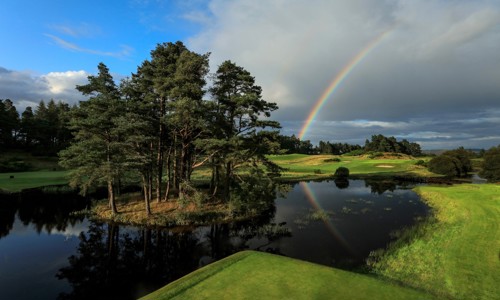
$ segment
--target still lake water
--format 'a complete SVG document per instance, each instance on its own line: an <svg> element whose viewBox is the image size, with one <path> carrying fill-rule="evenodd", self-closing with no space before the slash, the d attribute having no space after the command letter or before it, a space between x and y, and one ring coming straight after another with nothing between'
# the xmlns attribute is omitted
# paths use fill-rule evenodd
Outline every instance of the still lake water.
<svg viewBox="0 0 500 300"><path fill-rule="evenodd" d="M0 299L136 299L202 266L241 250L250 249L270 252L334 267L353 270L364 266L365 260L371 251L385 247L392 239L391 232L413 224L416 218L427 216L428 208L410 189L389 181L375 181L352 180L347 183L336 184L332 181L314 182L303 182L292 185L286 196L275 199L275 206L260 218L245 222L222 224L193 228L189 230L173 230L114 225L92 222L82 217L69 216L69 212L86 207L89 203L81 198L69 199L58 196L44 197L26 194L21 196L0 196Z"/></svg>

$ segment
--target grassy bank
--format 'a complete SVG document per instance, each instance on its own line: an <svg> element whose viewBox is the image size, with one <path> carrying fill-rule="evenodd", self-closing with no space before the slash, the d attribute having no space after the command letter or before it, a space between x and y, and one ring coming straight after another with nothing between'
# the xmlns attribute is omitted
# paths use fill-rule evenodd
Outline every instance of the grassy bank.
<svg viewBox="0 0 500 300"><path fill-rule="evenodd" d="M0 189L10 192L17 192L25 189L45 186L63 184L68 184L67 171L34 171L32 172L20 172L0 173Z"/></svg>
<svg viewBox="0 0 500 300"><path fill-rule="evenodd" d="M420 160L426 160L429 158L414 158L409 156L403 155L384 156L373 158L367 155L357 156L310 155L294 154L288 155L275 155L269 156L270 160L282 167L286 169L282 174L282 178L286 180L314 179L328 177L332 176L337 168L341 167L345 167L349 169L351 175L363 175L386 176L402 175L421 176L437 176L429 171L423 166L415 164Z"/></svg>
<svg viewBox="0 0 500 300"><path fill-rule="evenodd" d="M420 291L400 286L368 276L340 270L280 256L260 252L244 251L209 265L190 274L142 298L143 300L152 299L158 300L165 299L330 299L338 297L338 299L433 299L433 297Z"/></svg>
<svg viewBox="0 0 500 300"><path fill-rule="evenodd" d="M449 187L442 187L422 186L416 190L433 209L435 220L419 227L412 233L415 237L410 243L402 244L385 254L381 261L375 264L376 273L400 282L406 285L425 290L442 297L457 299L498 299L500 292L500 185L475 185L466 184Z"/></svg>
<svg viewBox="0 0 500 300"><path fill-rule="evenodd" d="M15 164L24 166L24 170L20 172L12 171L0 173L0 189L9 192L17 192L26 189L52 185L67 184L68 180L66 177L67 173L58 164L58 157L36 156L23 151L8 151L0 154L0 161L5 162L11 162Z"/></svg>

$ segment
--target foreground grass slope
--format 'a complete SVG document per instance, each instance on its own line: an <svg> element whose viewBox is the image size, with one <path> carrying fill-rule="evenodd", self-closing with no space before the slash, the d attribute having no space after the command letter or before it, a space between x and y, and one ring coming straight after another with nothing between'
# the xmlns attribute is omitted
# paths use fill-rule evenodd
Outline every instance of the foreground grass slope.
<svg viewBox="0 0 500 300"><path fill-rule="evenodd" d="M433 297L420 291L399 286L364 275L349 272L271 254L251 251L245 251L236 254L198 270L142 298L143 300L152 299L158 300L165 299L336 299L433 299Z"/></svg>
<svg viewBox="0 0 500 300"><path fill-rule="evenodd" d="M415 189L433 209L435 221L423 225L413 230L417 237L408 244L402 244L386 254L382 260L374 266L377 274L399 281L406 285L425 290L442 297L457 299L500 299L500 185L489 184L479 185L464 184L450 187L441 187L423 186Z"/></svg>

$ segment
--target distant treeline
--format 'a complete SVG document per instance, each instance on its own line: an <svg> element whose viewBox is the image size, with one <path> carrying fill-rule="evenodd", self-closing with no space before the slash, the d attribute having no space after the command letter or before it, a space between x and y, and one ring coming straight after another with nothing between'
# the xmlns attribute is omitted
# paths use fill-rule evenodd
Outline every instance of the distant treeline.
<svg viewBox="0 0 500 300"><path fill-rule="evenodd" d="M68 128L70 107L67 103L60 102L56 103L53 99L46 104L42 99L34 110L29 105L20 116L13 103L10 99L0 99L0 149L5 150L21 149L36 155L55 155L61 150L67 147L72 137L70 129Z"/></svg>
<svg viewBox="0 0 500 300"><path fill-rule="evenodd" d="M361 154L369 152L384 152L401 153L416 156L422 155L421 146L417 143L410 142L405 139L398 141L394 136L386 137L380 134L377 135L372 135L371 140L366 139L364 147L360 145L336 142L320 141L317 146L313 146L309 140L302 141L294 135L290 136L280 136L280 147L284 153L313 154L327 154L340 155L348 153L355 154Z"/></svg>
<svg viewBox="0 0 500 300"><path fill-rule="evenodd" d="M37 155L55 155L61 150L68 146L73 136L69 127L70 111L78 106L71 107L66 103L50 100L47 104L42 100L34 110L28 106L20 116L11 100L0 100L0 149L22 149ZM416 156L423 155L420 145L404 139L399 141L393 136L389 137L379 134L371 136L371 140L366 140L364 146L339 142L321 141L315 146L308 140L301 140L294 135L289 136L279 135L279 142L282 153L315 154L327 154L340 155L348 153L359 154L367 152L386 152L401 153Z"/></svg>

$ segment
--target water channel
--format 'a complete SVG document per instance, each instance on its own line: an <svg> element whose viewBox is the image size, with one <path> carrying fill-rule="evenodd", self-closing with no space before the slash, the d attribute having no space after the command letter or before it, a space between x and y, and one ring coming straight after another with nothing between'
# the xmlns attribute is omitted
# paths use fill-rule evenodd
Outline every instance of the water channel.
<svg viewBox="0 0 500 300"><path fill-rule="evenodd" d="M425 217L428 213L428 208L408 186L385 180L352 180L342 183L330 181L297 183L291 185L286 195L277 198L273 207L257 219L238 223L222 224L179 230L122 226L93 222L81 216L73 216L69 212L89 206L88 200L75 196L69 200L67 196L26 194L0 196L0 299L136 299L204 265L245 249L265 251L329 266L351 270L362 270L365 264L365 260L371 251L384 247L393 240L393 231L413 225L416 219Z"/></svg>

